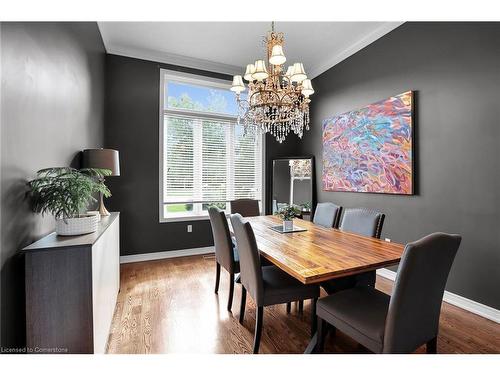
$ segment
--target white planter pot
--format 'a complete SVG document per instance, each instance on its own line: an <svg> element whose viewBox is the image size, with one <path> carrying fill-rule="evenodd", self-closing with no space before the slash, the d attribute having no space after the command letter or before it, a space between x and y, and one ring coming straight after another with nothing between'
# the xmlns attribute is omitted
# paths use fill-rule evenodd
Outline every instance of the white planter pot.
<svg viewBox="0 0 500 375"><path fill-rule="evenodd" d="M96 215L83 215L79 217L63 219L56 219L56 231L57 235L65 236L69 236L86 234L94 232L98 229L99 217Z"/></svg>
<svg viewBox="0 0 500 375"><path fill-rule="evenodd" d="M98 220L100 223L101 217L100 212L98 211L87 211L87 213L85 214L90 215L94 215L98 216Z"/></svg>
<svg viewBox="0 0 500 375"><path fill-rule="evenodd" d="M293 220L284 220L283 223L283 231L285 232L292 231L293 229Z"/></svg>

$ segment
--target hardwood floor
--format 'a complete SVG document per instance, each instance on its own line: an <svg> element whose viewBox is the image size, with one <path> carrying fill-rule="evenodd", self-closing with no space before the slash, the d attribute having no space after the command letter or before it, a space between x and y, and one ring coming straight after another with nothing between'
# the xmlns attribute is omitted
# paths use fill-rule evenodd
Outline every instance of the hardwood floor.
<svg viewBox="0 0 500 375"><path fill-rule="evenodd" d="M229 273L222 271L218 296L214 294L215 268L214 257L193 256L146 262L123 264L121 268L121 286L108 343L108 353L251 353L255 320L255 306L249 296L243 325L238 324L240 294L241 288L238 284L235 288L232 313L226 311ZM500 325L443 302L437 353L500 353ZM299 313L297 304L293 304L291 313L287 314L285 305L265 307L263 331L259 353L302 353L309 342L310 304L306 300L303 313ZM339 331L334 343L329 335L326 340L325 353L368 353L365 349ZM387 293L391 292L393 282L377 276L377 288ZM426 348L422 347L416 352L424 353Z"/></svg>

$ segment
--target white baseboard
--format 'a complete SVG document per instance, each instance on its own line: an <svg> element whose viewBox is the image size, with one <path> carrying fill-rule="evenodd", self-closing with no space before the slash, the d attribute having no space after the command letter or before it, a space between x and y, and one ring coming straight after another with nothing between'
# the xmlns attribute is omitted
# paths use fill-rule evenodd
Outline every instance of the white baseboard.
<svg viewBox="0 0 500 375"><path fill-rule="evenodd" d="M120 256L120 264L126 263L139 262L155 260L188 256L207 254L214 253L214 246L209 246L211 247L206 247L186 249L170 251L166 251L133 255Z"/></svg>
<svg viewBox="0 0 500 375"><path fill-rule="evenodd" d="M381 268L376 270L376 274L380 276L388 279L392 281L395 281L396 276L396 272L389 270L385 268Z"/></svg>
<svg viewBox="0 0 500 375"><path fill-rule="evenodd" d="M444 291L443 301L456 306L470 312L488 319L493 321L500 324L500 310L491 307L466 298L456 294L446 291ZM377 275L388 279L394 281L396 277L396 272L383 268L378 270L377 271Z"/></svg>

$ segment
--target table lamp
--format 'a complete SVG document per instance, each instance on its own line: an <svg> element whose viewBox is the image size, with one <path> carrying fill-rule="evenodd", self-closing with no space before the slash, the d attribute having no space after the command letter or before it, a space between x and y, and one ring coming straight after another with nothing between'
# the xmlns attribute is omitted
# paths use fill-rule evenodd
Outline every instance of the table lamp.
<svg viewBox="0 0 500 375"><path fill-rule="evenodd" d="M89 149L83 150L83 155L82 166L85 168L94 168L107 169L111 170L111 176L120 176L119 156L119 152L117 150L109 149ZM100 194L99 212L101 216L109 216L110 214L107 210L104 205L103 198L103 194Z"/></svg>

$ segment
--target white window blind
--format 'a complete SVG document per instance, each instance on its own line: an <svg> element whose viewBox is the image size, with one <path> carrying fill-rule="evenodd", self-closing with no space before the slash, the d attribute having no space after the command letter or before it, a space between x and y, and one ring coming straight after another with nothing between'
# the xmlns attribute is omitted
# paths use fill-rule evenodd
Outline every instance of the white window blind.
<svg viewBox="0 0 500 375"><path fill-rule="evenodd" d="M243 127L236 124L234 108L223 104L235 99L227 88L223 90L218 86L214 89L209 81L203 86L191 85L185 80L176 87L177 81L169 80L168 75L162 84L165 92L162 96L162 129L161 133L163 138L161 154L162 168L162 190L160 206L161 219L165 220L177 218L202 217L207 216L207 210L210 205L217 205L220 209L230 210L229 203L233 199L248 198L262 201L262 140L260 135L245 134Z"/></svg>

